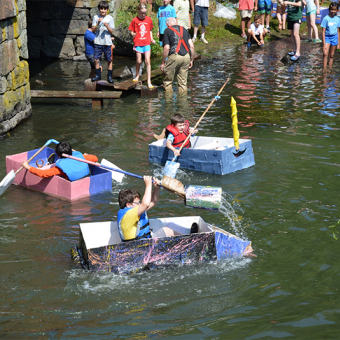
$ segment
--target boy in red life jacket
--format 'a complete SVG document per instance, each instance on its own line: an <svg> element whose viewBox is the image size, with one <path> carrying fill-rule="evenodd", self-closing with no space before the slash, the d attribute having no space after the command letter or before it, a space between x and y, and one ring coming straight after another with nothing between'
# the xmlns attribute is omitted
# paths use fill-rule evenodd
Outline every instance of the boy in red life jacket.
<svg viewBox="0 0 340 340"><path fill-rule="evenodd" d="M172 151L173 151L175 157L180 156L180 151L175 148L180 148L183 143L189 134L192 136L199 131L189 127L189 121L184 119L184 117L180 114L174 114L171 118L171 124L166 127L165 137L167 138L166 147ZM190 137L185 144L183 148L191 148Z"/></svg>
<svg viewBox="0 0 340 340"><path fill-rule="evenodd" d="M71 145L67 142L61 142L56 146L55 151L59 158L56 162L54 167L45 170L36 168L29 165L27 161L22 162L23 167L27 169L31 173L35 175L43 178L47 178L58 175L68 180L73 181L77 180L90 175L89 165L75 160L61 157L63 153L79 158L85 159L97 163L98 159L95 155L83 154L78 151L72 151Z"/></svg>

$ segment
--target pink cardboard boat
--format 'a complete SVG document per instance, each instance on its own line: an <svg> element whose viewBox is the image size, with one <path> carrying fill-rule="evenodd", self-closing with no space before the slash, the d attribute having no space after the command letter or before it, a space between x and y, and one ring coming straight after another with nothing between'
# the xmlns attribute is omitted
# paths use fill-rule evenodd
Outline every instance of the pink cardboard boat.
<svg viewBox="0 0 340 340"><path fill-rule="evenodd" d="M24 169L15 176L14 184L23 186L29 189L38 191L55 196L72 200L110 190L112 189L112 183L111 172L95 166L90 165L91 176L72 182L59 176L55 176L48 178L42 178L30 173L28 170ZM21 166L23 161L27 161L31 157L39 150L38 149L18 154L6 156L6 169L8 174L12 170L17 171ZM40 164L42 159L45 165L46 164L50 155L55 152L52 148L46 147L29 163L29 165L37 168L36 162L38 159ZM54 164L44 166L40 169L47 169L55 166Z"/></svg>

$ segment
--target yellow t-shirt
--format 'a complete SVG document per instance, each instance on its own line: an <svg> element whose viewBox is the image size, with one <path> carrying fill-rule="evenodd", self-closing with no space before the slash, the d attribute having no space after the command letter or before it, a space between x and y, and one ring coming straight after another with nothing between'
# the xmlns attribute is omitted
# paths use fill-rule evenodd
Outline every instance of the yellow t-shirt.
<svg viewBox="0 0 340 340"><path fill-rule="evenodd" d="M123 233L124 239L127 240L133 239L135 238L139 220L140 219L138 215L138 206L135 207L127 211L121 221L121 230Z"/></svg>

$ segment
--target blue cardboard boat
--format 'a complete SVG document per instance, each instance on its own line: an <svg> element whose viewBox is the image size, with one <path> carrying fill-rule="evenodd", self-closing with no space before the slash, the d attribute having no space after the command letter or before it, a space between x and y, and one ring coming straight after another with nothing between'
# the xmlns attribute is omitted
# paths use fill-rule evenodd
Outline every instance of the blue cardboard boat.
<svg viewBox="0 0 340 340"><path fill-rule="evenodd" d="M154 233L164 226L174 230L178 236L159 238L153 238L127 242L121 242L116 222L111 221L105 222L80 223L80 244L71 250L73 258L84 269L95 271L106 271L118 274L129 274L144 270L148 270L163 267L185 265L194 263L221 260L228 257L247 255L252 252L251 243L206 222L200 216L178 217L150 219L150 229ZM196 229L194 234L192 228L194 224Z"/></svg>
<svg viewBox="0 0 340 340"><path fill-rule="evenodd" d="M251 140L247 139L239 139L239 150L235 150L233 138L225 138L205 137L199 136L190 138L192 147L181 151L181 155L177 160L180 164L180 168L182 168L215 174L224 175L253 166L255 162ZM157 163L165 164L167 160L172 160L174 156L173 152L166 147L166 139L161 139L149 144L149 161Z"/></svg>

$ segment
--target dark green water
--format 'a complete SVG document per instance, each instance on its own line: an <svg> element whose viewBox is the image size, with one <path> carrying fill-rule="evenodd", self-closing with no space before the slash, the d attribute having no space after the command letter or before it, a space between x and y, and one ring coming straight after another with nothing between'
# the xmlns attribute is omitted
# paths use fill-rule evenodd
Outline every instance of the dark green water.
<svg viewBox="0 0 340 340"><path fill-rule="evenodd" d="M110 102L100 111L93 111L89 101L34 100L32 117L0 140L0 176L5 177L5 156L41 147L50 138L69 141L75 149L105 157L125 170L141 174L161 174L162 167L148 162L148 143L153 141L153 133L160 133L174 112L180 112L195 123L228 76L232 80L200 125L200 135L231 137L230 96L234 96L238 105L241 137L252 139L256 163L254 167L224 177L181 170L177 178L184 183L222 186L224 191L224 206L220 212L189 209L171 193L162 192L159 203L151 213L150 217L199 215L207 221L252 241L257 258L231 260L227 262L144 272L129 276L116 276L109 273L89 273L76 268L70 258L69 248L78 243L78 223L86 221L104 221L116 218L118 192L125 186L143 190L143 181L126 177L122 184L114 184L111 191L72 203L12 185L0 199L0 253L1 277L0 337L15 339L24 338L47 339L127 339L156 338L179 339L263 339L286 338L311 339L338 339L340 327L339 270L339 240L333 239L331 226L340 219L339 204L340 151L339 140L339 55L335 55L334 74L325 76L321 74L322 48L302 42L303 58L296 64L285 64L281 62L289 47L284 41L271 43L262 50L247 51L244 46L226 46L210 53L217 58L208 63L197 64L189 75L190 91L187 98L179 99L175 91L173 98L165 98L161 91L158 98L142 98L137 92ZM47 66L31 63L32 85L36 78L46 82L44 89L81 90L88 71L87 63L56 62Z"/></svg>

